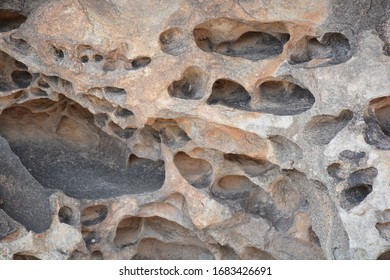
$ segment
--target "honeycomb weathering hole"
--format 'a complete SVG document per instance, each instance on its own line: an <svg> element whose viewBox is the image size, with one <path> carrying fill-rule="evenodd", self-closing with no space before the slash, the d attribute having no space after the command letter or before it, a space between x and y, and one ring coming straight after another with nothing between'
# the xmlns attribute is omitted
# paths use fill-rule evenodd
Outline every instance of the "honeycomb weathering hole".
<svg viewBox="0 0 390 280"><path fill-rule="evenodd" d="M31 74L27 70L26 65L21 62L16 60L12 57L6 53L0 50L0 91L7 91L19 88L24 88L28 87L31 83L33 78Z"/></svg>
<svg viewBox="0 0 390 280"><path fill-rule="evenodd" d="M362 169L358 170L350 174L347 183L348 183L348 187L342 191L341 195L341 205L344 209L348 210L358 205L364 201L368 195L372 192L373 188L372 186L376 177L379 173L375 167L368 167L370 168Z"/></svg>
<svg viewBox="0 0 390 280"><path fill-rule="evenodd" d="M289 34L282 34L280 39L270 34L263 32L247 32L240 36L236 41L230 42L224 42L217 45L215 51L218 53L234 57L241 57L250 60L255 61L264 59L279 55L283 52L283 47L285 42L289 40Z"/></svg>
<svg viewBox="0 0 390 280"><path fill-rule="evenodd" d="M263 24L254 22L248 23L243 23L235 20L222 18L205 22L196 26L193 32L194 38L197 45L200 49L206 52L213 52L227 56L243 58L248 60L255 61L271 58L279 55L283 52L284 44L289 40L290 35L284 32L284 27L279 23ZM224 32L221 34L217 27L215 27L222 24L225 28Z"/></svg>
<svg viewBox="0 0 390 280"><path fill-rule="evenodd" d="M313 106L315 99L312 93L307 89L305 89L289 81L267 81L262 83L259 87L258 99L253 106L256 111L277 115L294 115L302 113L308 110Z"/></svg>
<svg viewBox="0 0 390 280"><path fill-rule="evenodd" d="M64 206L59 209L58 215L60 223L71 224L72 222L73 211L70 207Z"/></svg>
<svg viewBox="0 0 390 280"><path fill-rule="evenodd" d="M269 162L265 160L252 158L248 156L235 154L225 154L224 157L227 160L232 162L236 162L244 171L248 176L254 176L252 177L265 175L268 171L272 170L277 167L276 165Z"/></svg>
<svg viewBox="0 0 390 280"><path fill-rule="evenodd" d="M92 226L100 223L105 220L108 214L108 209L106 206L102 205L94 205L96 206L91 206L86 208L82 211L81 218L81 222L83 226Z"/></svg>
<svg viewBox="0 0 390 280"><path fill-rule="evenodd" d="M353 117L352 111L348 110L344 110L340 112L339 116L326 115L314 116L305 126L303 131L307 138L310 143L317 145L325 145L329 144L334 137L344 128Z"/></svg>
<svg viewBox="0 0 390 280"><path fill-rule="evenodd" d="M172 124L166 126L160 130L160 134L162 142L166 144L167 146L171 147L184 146L190 139L186 132L181 129L177 124Z"/></svg>
<svg viewBox="0 0 390 280"><path fill-rule="evenodd" d="M361 184L363 185L358 185L347 189L343 191L343 195L348 203L346 204L342 204L342 208L349 209L360 204L372 191L372 186L367 184Z"/></svg>
<svg viewBox="0 0 390 280"><path fill-rule="evenodd" d="M308 110L313 106L315 99L312 93L307 89L305 89L291 82L283 80L277 81L268 81L264 82L259 86L256 98L252 101L252 97L244 87L238 83L227 79L219 79L213 85L211 94L207 101L207 104L212 105L219 104L228 107L251 112L259 112L283 116L294 115L302 113Z"/></svg>
<svg viewBox="0 0 390 280"><path fill-rule="evenodd" d="M150 57L142 56L141 57L137 57L132 60L131 63L132 66L134 70L137 70L143 68L147 66L151 63L151 59Z"/></svg>
<svg viewBox="0 0 390 280"><path fill-rule="evenodd" d="M385 222L387 223L377 223L376 226L375 226L379 233L381 237L387 241L390 241L390 222Z"/></svg>
<svg viewBox="0 0 390 280"><path fill-rule="evenodd" d="M13 82L20 88L24 88L28 87L31 84L32 80L32 76L29 72L25 71L13 71L11 75Z"/></svg>
<svg viewBox="0 0 390 280"><path fill-rule="evenodd" d="M343 63L347 61L352 57L352 53L348 38L344 34L332 32L324 34L321 40L314 38L307 38L303 39L305 47L299 52L292 54L290 58L290 64L296 64L308 62L307 67L319 67Z"/></svg>
<svg viewBox="0 0 390 280"><path fill-rule="evenodd" d="M115 237L113 242L116 247L121 249L128 246L133 245L138 241L138 236L141 230L142 222L143 222L142 218L138 217L128 217L122 220L121 220L117 227Z"/></svg>
<svg viewBox="0 0 390 280"><path fill-rule="evenodd" d="M189 67L184 71L183 76L180 80L173 82L168 88L168 92L171 97L179 98L184 99L192 99L197 100L202 98L204 93L203 86L204 88L204 77L205 75L199 67L193 66Z"/></svg>
<svg viewBox="0 0 390 280"><path fill-rule="evenodd" d="M113 197L128 194L149 192L158 190L163 184L165 179L165 169L164 162L145 159L141 164L131 167L127 167L128 148L125 142L107 134L94 125L94 117L90 112L71 100L61 96L60 101L56 102L46 99L31 101L4 110L0 118L0 134L7 139L14 153L18 155L23 164L40 184L47 188L63 190L70 197L94 199Z"/></svg>
<svg viewBox="0 0 390 280"><path fill-rule="evenodd" d="M379 108L375 111L375 114L378 120L380 126L384 134L385 134L390 137L390 103L389 105Z"/></svg>
<svg viewBox="0 0 390 280"><path fill-rule="evenodd" d="M134 115L135 114L131 111L125 108L118 107L115 111L115 113L114 111L115 116L123 118L126 118Z"/></svg>
<svg viewBox="0 0 390 280"><path fill-rule="evenodd" d="M12 10L0 9L0 32L5 32L13 30L18 28L21 24L25 22L26 18L26 17Z"/></svg>
<svg viewBox="0 0 390 280"><path fill-rule="evenodd" d="M254 190L258 188L258 186L249 180L247 177L239 175L228 175L219 179L217 183L212 186L212 194L217 197L225 199L237 199L246 197Z"/></svg>
<svg viewBox="0 0 390 280"><path fill-rule="evenodd" d="M366 123L365 133L364 138L367 143L374 146L378 149L385 150L390 150L390 97L382 97L371 100L365 112L364 119Z"/></svg>
<svg viewBox="0 0 390 280"><path fill-rule="evenodd" d="M211 182L212 171L212 167L210 163L205 160L197 158L194 158L183 152L178 152L174 158L174 162L180 173L190 184L197 188L204 188L208 186Z"/></svg>
<svg viewBox="0 0 390 280"><path fill-rule="evenodd" d="M219 79L212 85L212 92L210 96L207 101L207 104L214 105L219 104L228 107L249 111L250 109L249 103L251 99L251 97L244 87L237 82L225 79Z"/></svg>
<svg viewBox="0 0 390 280"><path fill-rule="evenodd" d="M161 49L164 52L171 55L177 56L186 51L186 47L184 35L183 30L178 27L173 27L164 31L160 34L159 38Z"/></svg>

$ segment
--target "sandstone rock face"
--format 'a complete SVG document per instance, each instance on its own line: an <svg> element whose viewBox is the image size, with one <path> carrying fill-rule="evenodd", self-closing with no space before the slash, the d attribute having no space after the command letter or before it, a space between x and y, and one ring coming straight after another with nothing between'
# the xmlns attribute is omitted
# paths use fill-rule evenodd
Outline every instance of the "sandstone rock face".
<svg viewBox="0 0 390 280"><path fill-rule="evenodd" d="M166 1L82 0L28 1L0 1L0 259L390 259L390 253L390 33L390 2L386 0L296 0L209 0L205 1L177 0Z"/></svg>

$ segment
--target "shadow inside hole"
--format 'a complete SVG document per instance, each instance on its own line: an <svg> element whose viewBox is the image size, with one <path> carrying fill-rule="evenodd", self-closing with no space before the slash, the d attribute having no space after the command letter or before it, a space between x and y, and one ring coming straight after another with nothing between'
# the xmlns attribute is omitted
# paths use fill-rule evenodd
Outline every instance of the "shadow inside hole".
<svg viewBox="0 0 390 280"><path fill-rule="evenodd" d="M86 208L82 211L81 218L81 222L83 226L91 226L96 225L104 221L106 218L108 214L108 209L106 206L102 205L95 205Z"/></svg>
<svg viewBox="0 0 390 280"><path fill-rule="evenodd" d="M387 97L382 97L371 100L364 114L364 118L366 125L364 132L364 138L366 142L370 145L375 146L375 148L382 150L390 150L390 97L386 96Z"/></svg>
<svg viewBox="0 0 390 280"><path fill-rule="evenodd" d="M26 71L20 71L16 70L18 71L13 71L11 74L12 79L16 86L17 86L20 88L26 88L31 84L33 76L28 72Z"/></svg>
<svg viewBox="0 0 390 280"><path fill-rule="evenodd" d="M207 101L207 105L214 105L218 104L229 107L249 111L250 109L249 103L251 99L251 97L244 87L237 82L225 79L218 79L213 85L211 94Z"/></svg>
<svg viewBox="0 0 390 280"><path fill-rule="evenodd" d="M137 70L145 67L151 63L151 59L150 57L142 56L143 57L138 57L133 59L131 63L132 66L134 70Z"/></svg>
<svg viewBox="0 0 390 280"><path fill-rule="evenodd" d="M166 30L161 33L159 37L160 45L162 51L168 54L176 56L186 51L186 41L184 37L183 31L179 28L178 27L174 27Z"/></svg>
<svg viewBox="0 0 390 280"><path fill-rule="evenodd" d="M307 89L301 87L291 82L284 80L278 81L268 81L264 82L259 86L258 99L253 107L256 111L281 116L296 115L304 112L310 109L316 101L312 93Z"/></svg>
<svg viewBox="0 0 390 280"><path fill-rule="evenodd" d="M334 32L330 32L325 34L320 41L315 38L305 38L299 51L291 55L289 63L292 64L297 64L310 62L310 64L305 65L309 67L320 67L344 63L352 57L352 53L348 38L342 34Z"/></svg>
<svg viewBox="0 0 390 280"><path fill-rule="evenodd" d="M193 66L189 67L184 71L182 79L173 82L168 88L168 92L171 97L179 98L184 99L189 99L198 100L203 97L204 75L202 70L197 67Z"/></svg>
<svg viewBox="0 0 390 280"><path fill-rule="evenodd" d="M63 50L60 49L53 46L54 54L56 58L56 59L60 60L64 58L65 54L64 54Z"/></svg>
<svg viewBox="0 0 390 280"><path fill-rule="evenodd" d="M270 34L263 32L252 32L254 31L245 33L239 37L236 41L230 42L224 42L217 45L215 49L216 52L222 54L229 56L235 57L239 57L254 61L270 58L282 54L284 45L289 39L289 34L283 34L278 38Z"/></svg>
<svg viewBox="0 0 390 280"><path fill-rule="evenodd" d="M58 215L60 223L63 223L71 225L72 223L73 210L70 208L66 206L64 206L59 209Z"/></svg>
<svg viewBox="0 0 390 280"><path fill-rule="evenodd" d="M6 32L19 28L22 23L24 23L27 18L25 16L18 13L16 11L4 9L0 9L0 32Z"/></svg>
<svg viewBox="0 0 390 280"><path fill-rule="evenodd" d="M340 112L339 116L327 115L318 115L313 117L305 126L303 132L309 142L315 145L326 145L330 143L336 136L349 122L353 117L353 112L347 109Z"/></svg>
<svg viewBox="0 0 390 280"><path fill-rule="evenodd" d="M213 52L224 55L233 57L237 57L253 61L268 59L280 55L283 51L285 43L290 39L290 35L285 30L284 24L276 23L265 24L257 22L244 23L236 20L225 18L218 18L197 25L193 31L193 36L198 47L205 52ZM217 26L224 26L224 32L221 32Z"/></svg>
<svg viewBox="0 0 390 280"><path fill-rule="evenodd" d="M142 164L129 168L127 164L129 149L124 141L106 133L96 126L93 114L73 101L61 96L59 101L55 102L42 98L37 101L32 101L4 110L0 118L0 134L8 140L13 151L35 179L46 188L63 190L66 195L77 198L96 199L114 197L131 193L140 193L157 191L165 182L165 165L163 161L143 160ZM61 112L66 112L67 117L63 116Z"/></svg>
<svg viewBox="0 0 390 280"><path fill-rule="evenodd" d="M360 204L372 191L372 187L371 185L363 184L364 185L360 185L349 188L343 191L343 195L348 203L344 203L341 205L343 208L348 210Z"/></svg>

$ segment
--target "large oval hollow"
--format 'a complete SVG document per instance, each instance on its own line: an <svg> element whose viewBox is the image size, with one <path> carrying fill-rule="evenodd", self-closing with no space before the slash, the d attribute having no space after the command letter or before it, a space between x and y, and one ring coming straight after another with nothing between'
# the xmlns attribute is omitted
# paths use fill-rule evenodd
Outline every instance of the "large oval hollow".
<svg viewBox="0 0 390 280"><path fill-rule="evenodd" d="M310 109L313 105L315 101L313 94L307 89L305 89L291 82L284 80L276 80L274 81L267 81L262 83L259 87L258 97L256 102L253 106L256 111L275 115L284 116L300 114Z"/></svg>

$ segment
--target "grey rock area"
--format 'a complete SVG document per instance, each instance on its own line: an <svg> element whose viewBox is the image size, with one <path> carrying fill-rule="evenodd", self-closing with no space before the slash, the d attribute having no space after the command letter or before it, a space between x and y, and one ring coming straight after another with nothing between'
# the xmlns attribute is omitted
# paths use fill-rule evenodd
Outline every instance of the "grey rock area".
<svg viewBox="0 0 390 280"><path fill-rule="evenodd" d="M386 0L273 0L220 0L202 1L180 0L164 1L74 0L0 1L0 259L28 260L35 259L208 259L234 260L243 259L331 259L390 259L390 2Z"/></svg>

